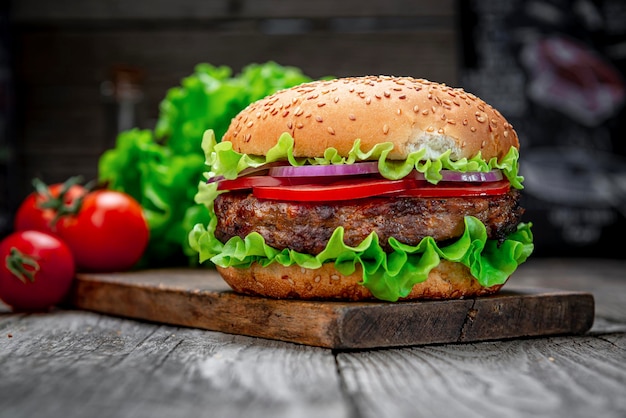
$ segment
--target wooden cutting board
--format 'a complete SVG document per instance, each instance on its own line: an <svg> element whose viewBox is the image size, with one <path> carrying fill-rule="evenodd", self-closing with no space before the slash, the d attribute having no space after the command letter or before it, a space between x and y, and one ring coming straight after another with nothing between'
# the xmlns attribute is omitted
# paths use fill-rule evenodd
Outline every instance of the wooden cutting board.
<svg viewBox="0 0 626 418"><path fill-rule="evenodd" d="M235 294L213 269L161 269L107 274L78 274L71 296L71 303L78 308L113 315L169 324L338 349L358 349L478 341L564 334L582 334L592 327L594 316L594 299L590 293L540 289L517 289L510 286L496 295L472 299L445 301L389 302L360 302L278 300Z"/></svg>

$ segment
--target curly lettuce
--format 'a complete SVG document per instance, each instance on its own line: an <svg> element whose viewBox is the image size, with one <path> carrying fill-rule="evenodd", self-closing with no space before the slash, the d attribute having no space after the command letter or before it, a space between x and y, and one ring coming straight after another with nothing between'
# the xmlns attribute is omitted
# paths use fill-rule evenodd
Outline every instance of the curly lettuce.
<svg viewBox="0 0 626 418"><path fill-rule="evenodd" d="M393 252L386 253L379 244L378 237L374 231L356 247L347 246L343 240L344 229L340 226L335 230L323 251L317 255L304 254L288 249L279 250L267 245L259 233L251 233L244 238L234 237L223 243L215 238L214 233L217 221L213 209L213 202L219 193L215 182L201 182L198 187L196 202L205 205L213 215L208 225L196 224L189 235L190 246L197 251L201 262L209 260L217 266L245 268L256 262L264 266L275 263L287 266L296 264L304 268L315 269L328 262L333 262L338 271L347 275L353 273L358 265L362 266L363 276L362 284L369 289L377 299L395 301L408 295L415 284L425 281L431 271L442 259L461 263L469 268L471 273L484 288L502 284L528 258L534 248L530 223L523 223L501 243L488 239L485 225L475 217L466 216L464 234L454 242L441 246L430 237L424 239L416 246L404 244L393 238L388 240ZM288 134L284 134L266 156L252 156L234 152L230 143L217 143L213 132L208 130L204 136L202 145L210 171L204 174L209 179L218 176L233 179L243 170L276 161L289 161L291 165L314 164L350 164L357 161L378 159L380 174L391 179L403 178L413 169L423 172L430 183L437 183L441 178L441 169L465 171L488 171L494 168L501 169L514 187L521 188L523 179L518 173L518 153L514 147L500 162L493 159L487 162L479 156L459 161L451 161L447 152L435 160L423 160L422 151L413 152L406 161L394 161L385 159L393 145L383 142L367 152L361 151L358 139L347 157L341 157L334 149L328 149L323 158L294 158L293 153L293 138Z"/></svg>
<svg viewBox="0 0 626 418"><path fill-rule="evenodd" d="M294 166L300 166L306 164L320 165L339 164L352 164L358 161L373 160L378 160L378 170L383 177L393 180L405 177L414 169L424 174L427 181L436 184L442 179L441 170L445 169L463 172L477 171L482 172L487 172L493 169L500 169L514 188L523 189L523 177L519 175L519 153L517 148L511 147L505 156L499 161L494 157L485 162L480 153L469 159L450 160L450 149L443 153L436 159L426 159L427 149L421 149L410 153L405 160L395 160L387 159L388 154L393 148L393 144L389 142L378 143L371 149L366 152L360 149L360 139L355 140L351 149L346 157L340 156L337 150L331 147L326 149L323 157L311 158L298 158L293 155L294 139L289 133L285 133L280 136L276 145L269 150L265 156L248 155L233 151L231 142L223 142L218 144L215 139L215 133L211 130L207 130L203 136L202 147L205 151L206 159L206 165L212 168L204 175L208 179L218 176L233 180L244 169L278 161L287 161Z"/></svg>
<svg viewBox="0 0 626 418"><path fill-rule="evenodd" d="M169 89L161 103L159 117L154 130L136 128L120 133L114 148L108 150L100 157L98 171L99 181L108 185L112 189L125 192L132 196L142 205L150 230L150 241L139 266L157 267L162 266L197 265L198 255L188 244L188 234L196 223L208 223L212 215L206 206L197 204L194 200L198 181L206 170L205 157L201 145L203 134L209 128L220 138L227 129L232 118L250 103L284 88L288 88L312 80L295 67L282 66L272 61L261 64L251 64L245 67L240 74L234 75L229 67L198 64L193 73L181 81L181 85Z"/></svg>

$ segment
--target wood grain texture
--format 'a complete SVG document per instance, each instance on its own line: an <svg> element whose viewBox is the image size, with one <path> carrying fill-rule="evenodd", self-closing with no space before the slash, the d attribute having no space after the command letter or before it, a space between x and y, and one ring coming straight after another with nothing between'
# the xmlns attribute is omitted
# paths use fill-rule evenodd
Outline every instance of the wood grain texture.
<svg viewBox="0 0 626 418"><path fill-rule="evenodd" d="M164 326L76 311L56 311L48 314L0 315L0 418L47 417L51 418L118 417L246 417L346 417L349 404L345 402L332 352L328 350L194 329Z"/></svg>
<svg viewBox="0 0 626 418"><path fill-rule="evenodd" d="M278 300L237 294L231 291L214 269L164 269L105 274L79 274L70 301L75 307L110 314L158 322L273 339L329 348L346 349L387 347L456 342L464 342L543 335L568 334L582 334L591 328L594 316L594 298L590 293L527 289L502 292L495 296L462 300L405 302L400 303Z"/></svg>
<svg viewBox="0 0 626 418"><path fill-rule="evenodd" d="M390 351L386 350L337 354L337 360L348 393L356 399L359 417L373 418L384 417L436 416L457 417L586 417L597 416L617 418L626 413L626 397L617 394L626 389L626 370L623 365L626 338L621 334L610 340L588 336L556 337L539 340L534 339L454 345L419 347Z"/></svg>
<svg viewBox="0 0 626 418"><path fill-rule="evenodd" d="M0 309L0 418L136 417L145 418L250 417L405 418L426 417L451 418L463 417L498 418L556 417L579 418L597 417L620 418L626 416L626 261L531 259L517 271L513 282L520 287L537 287L594 292L597 314L592 330L583 335L518 338L496 341L360 350L334 350L271 340L121 318L87 311L58 309L46 314L22 314Z"/></svg>

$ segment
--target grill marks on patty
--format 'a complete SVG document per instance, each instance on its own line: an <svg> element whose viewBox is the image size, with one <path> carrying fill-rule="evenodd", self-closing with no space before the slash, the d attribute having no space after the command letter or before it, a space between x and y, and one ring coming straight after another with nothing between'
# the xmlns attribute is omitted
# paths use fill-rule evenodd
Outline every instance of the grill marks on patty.
<svg viewBox="0 0 626 418"><path fill-rule="evenodd" d="M354 201L326 202L313 204L304 202L261 200L246 192L232 192L219 195L215 200L214 208L218 221L215 233L217 239L224 242L235 236L243 238L251 232L257 232L264 237L267 244L280 250L290 248L301 253L318 254L323 250L334 230L339 226L344 226L344 240L347 246L356 246L373 231L377 233L381 246L387 251L392 251L387 242L391 236L406 244L417 245L425 236L431 236L438 242L449 240L462 235L464 228L464 217L470 215L480 219L486 227L490 239L502 240L515 229L525 211L519 204L519 191L512 189L508 194L488 197L428 198L411 197L397 198L371 198Z"/></svg>

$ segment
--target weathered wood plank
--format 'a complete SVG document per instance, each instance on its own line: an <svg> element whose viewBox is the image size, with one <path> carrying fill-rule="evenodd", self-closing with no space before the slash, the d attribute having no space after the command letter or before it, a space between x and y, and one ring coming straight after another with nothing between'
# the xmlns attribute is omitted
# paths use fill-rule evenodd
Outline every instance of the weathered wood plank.
<svg viewBox="0 0 626 418"><path fill-rule="evenodd" d="M583 333L591 328L594 316L594 302L591 294L529 289L502 292L494 296L462 300L405 302L401 303L279 300L234 294L214 269L164 269L105 274L78 273L70 300L74 306L103 313L153 321L339 349L369 348L474 341L544 335Z"/></svg>
<svg viewBox="0 0 626 418"><path fill-rule="evenodd" d="M12 314L0 308L0 417L18 418L35 416L107 418L125 416L149 417L246 416L282 416L362 418L445 417L587 417L620 418L626 415L626 320L614 317L600 330L578 336L518 339L492 342L434 345L395 349L332 352L331 350L243 336L129 320L82 311L57 310L47 314ZM602 260L531 260L518 271L517 280L519 285L548 286L558 283L560 288L592 289L602 295L609 290L619 293L613 298L598 298L599 312L614 313L613 304L624 305L624 262L606 262Z"/></svg>
<svg viewBox="0 0 626 418"><path fill-rule="evenodd" d="M417 347L406 349L337 353L337 363L347 392L354 400L358 416L367 418L426 417L537 417L597 417L620 418L626 414L626 368L624 364L626 348L626 336L621 333L598 338L589 336L522 340L456 345Z"/></svg>
<svg viewBox="0 0 626 418"><path fill-rule="evenodd" d="M112 417L188 417L211 416L236 417L253 415L260 417L347 417L349 405L343 396L331 351L298 345L191 329L156 325L76 311L57 311L49 314L17 315L0 315L0 417L20 418L42 416L53 418Z"/></svg>
<svg viewBox="0 0 626 418"><path fill-rule="evenodd" d="M596 301L596 314L608 321L626 323L626 293L623 289L626 282L626 264L625 260L609 259L573 259L535 258L521 266L515 275L527 286L536 286L540 285L555 288L587 292L592 292Z"/></svg>

